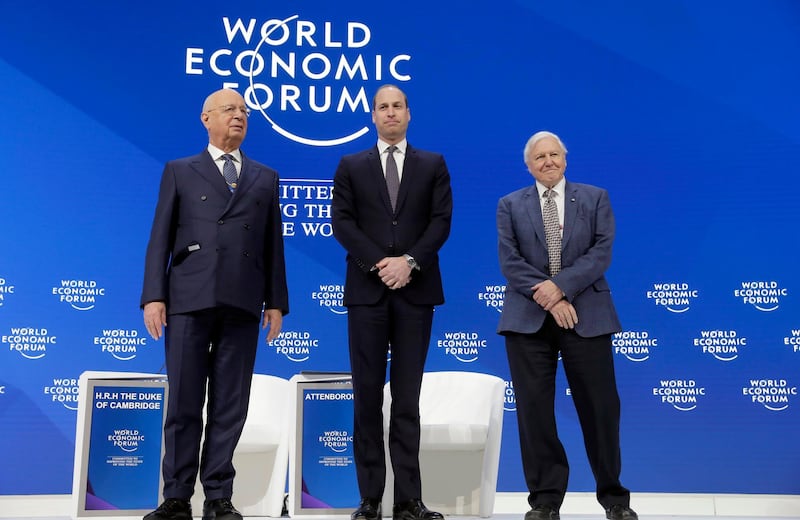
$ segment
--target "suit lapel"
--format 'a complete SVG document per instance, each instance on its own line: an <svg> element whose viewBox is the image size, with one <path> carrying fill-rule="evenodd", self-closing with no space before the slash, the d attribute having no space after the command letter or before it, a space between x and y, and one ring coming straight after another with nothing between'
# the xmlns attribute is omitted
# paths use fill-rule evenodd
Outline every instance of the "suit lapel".
<svg viewBox="0 0 800 520"><path fill-rule="evenodd" d="M416 151L410 144L407 144L401 175L401 179L398 194L395 213L399 213L408 195L413 178L418 159Z"/></svg>
<svg viewBox="0 0 800 520"><path fill-rule="evenodd" d="M225 181L216 165L207 150L206 150L191 160L191 165L198 173L205 180L217 191L222 195L230 195L230 192Z"/></svg>
<svg viewBox="0 0 800 520"><path fill-rule="evenodd" d="M529 188L524 197L525 202L524 206L528 215L529 220L533 227L536 235L545 248L547 248L547 243L543 221L540 197L539 196L537 186L535 184Z"/></svg>
<svg viewBox="0 0 800 520"><path fill-rule="evenodd" d="M372 150L370 150L367 157L369 174L368 174L374 181L377 189L375 191L380 194L381 199L389 214L392 214L392 209L382 165L379 152L376 145ZM401 184L401 191L402 189L402 182Z"/></svg>
<svg viewBox="0 0 800 520"><path fill-rule="evenodd" d="M578 191L571 183L567 182L565 185L564 208L564 227L562 235L562 252L564 251L565 247L571 236L577 214L577 209L578 205L576 201L579 195Z"/></svg>
<svg viewBox="0 0 800 520"><path fill-rule="evenodd" d="M233 194L235 198L238 193L248 190L253 185L256 180L257 174L250 160L241 151L242 165L239 177L239 183L237 188Z"/></svg>

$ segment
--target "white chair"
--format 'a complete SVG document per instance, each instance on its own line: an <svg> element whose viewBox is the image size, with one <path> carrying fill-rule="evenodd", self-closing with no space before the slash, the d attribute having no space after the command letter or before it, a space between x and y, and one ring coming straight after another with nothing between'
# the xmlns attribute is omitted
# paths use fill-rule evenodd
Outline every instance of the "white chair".
<svg viewBox="0 0 800 520"><path fill-rule="evenodd" d="M257 516L281 517L286 488L289 452L289 418L290 384L288 380L270 375L254 374L252 379L248 413L243 432L234 454L233 461L236 472L233 502L244 517ZM201 515L204 496L199 478L192 501L192 508L195 516Z"/></svg>
<svg viewBox="0 0 800 520"><path fill-rule="evenodd" d="M502 431L505 384L501 378L483 373L450 371L446 372L426 372L423 377L420 399L421 439L420 446L420 461L423 502L431 509L445 514L490 517L493 511L497 482ZM384 386L384 404L383 409L387 464L387 478L383 501L384 512L392 513L394 479L388 452L388 435L391 401L390 384Z"/></svg>

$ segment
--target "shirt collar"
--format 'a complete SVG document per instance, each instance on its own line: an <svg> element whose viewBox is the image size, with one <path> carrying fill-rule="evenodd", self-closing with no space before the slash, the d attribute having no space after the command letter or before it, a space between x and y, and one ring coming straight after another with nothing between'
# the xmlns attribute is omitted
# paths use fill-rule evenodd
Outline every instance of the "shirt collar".
<svg viewBox="0 0 800 520"><path fill-rule="evenodd" d="M556 185L552 189L558 197L563 197L565 192L565 186L566 182L565 177L562 177ZM544 193L549 189L539 181L537 180L535 184L538 190L539 196L540 198L544 197Z"/></svg>
<svg viewBox="0 0 800 520"><path fill-rule="evenodd" d="M399 142L395 145L397 149L401 154L405 155L407 146L407 139L405 138ZM390 145L384 141L380 139L378 139L377 145L379 152L381 155L385 153L387 149Z"/></svg>
<svg viewBox="0 0 800 520"><path fill-rule="evenodd" d="M213 144L209 143L207 149L213 160L216 161L221 160L221 156L226 153L220 149ZM242 161L242 155L240 149L236 149L228 153L233 157L235 161L241 163Z"/></svg>

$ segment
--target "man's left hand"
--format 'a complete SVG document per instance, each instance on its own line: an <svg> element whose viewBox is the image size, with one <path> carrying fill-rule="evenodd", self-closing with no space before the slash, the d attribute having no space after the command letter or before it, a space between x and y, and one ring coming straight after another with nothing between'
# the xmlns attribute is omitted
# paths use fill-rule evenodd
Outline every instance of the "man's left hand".
<svg viewBox="0 0 800 520"><path fill-rule="evenodd" d="M283 315L281 309L266 309L263 316L262 329L266 329L269 325L269 329L266 340L268 343L275 339L280 333L282 326L282 321Z"/></svg>
<svg viewBox="0 0 800 520"><path fill-rule="evenodd" d="M387 257L379 261L375 266L379 269L378 274L385 285L391 289L398 289L403 287L409 283L411 279L411 268L404 256L398 257Z"/></svg>

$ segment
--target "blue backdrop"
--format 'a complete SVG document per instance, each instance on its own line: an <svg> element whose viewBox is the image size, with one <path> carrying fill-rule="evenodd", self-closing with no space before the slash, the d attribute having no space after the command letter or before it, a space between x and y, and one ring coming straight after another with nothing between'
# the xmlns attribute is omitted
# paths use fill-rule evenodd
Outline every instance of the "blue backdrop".
<svg viewBox="0 0 800 520"><path fill-rule="evenodd" d="M341 305L345 253L330 234L331 179L340 156L375 144L368 103L379 84L396 83L410 95L410 143L444 153L451 171L455 204L452 234L442 252L447 303L436 311L428 370L477 370L509 379L502 338L494 334L504 286L496 256L495 210L498 197L533 182L522 161L522 146L532 133L545 128L561 135L570 151L567 178L608 188L617 219L617 240L609 276L625 331L615 337L615 357L622 400L623 482L635 492L743 493L800 493L800 446L794 439L800 425L800 313L798 309L798 147L800 140L798 5L792 1L692 2L688 1L592 2L479 1L459 3L410 0L396 5L370 2L232 0L226 3L178 0L170 2L6 2L0 20L0 141L4 186L0 208L0 461L26 471L0 473L0 495L70 493L79 374L84 370L161 371L164 346L147 338L138 304L144 253L164 161L202 151L207 138L198 116L205 95L224 86L236 86L254 110L244 151L280 171L292 311L277 342L260 346L257 371L289 377L301 370L347 370L345 309ZM557 401L560 430L572 464L571 491L594 490L567 384L561 376ZM499 491L523 491L513 390L508 386Z"/></svg>

